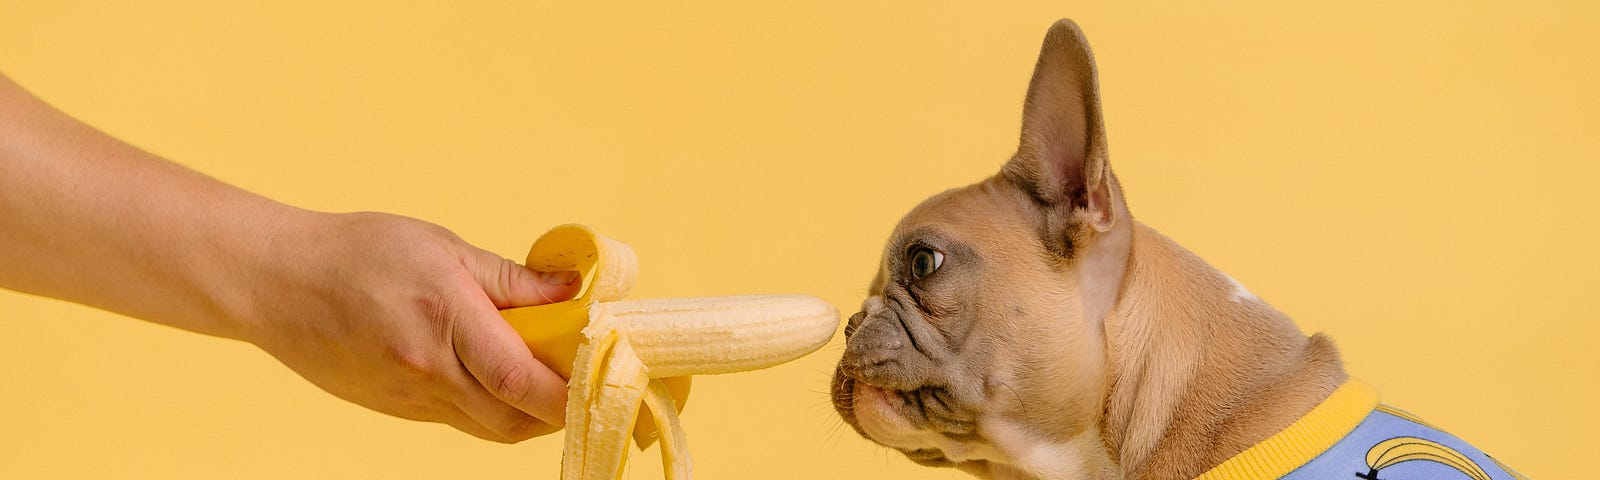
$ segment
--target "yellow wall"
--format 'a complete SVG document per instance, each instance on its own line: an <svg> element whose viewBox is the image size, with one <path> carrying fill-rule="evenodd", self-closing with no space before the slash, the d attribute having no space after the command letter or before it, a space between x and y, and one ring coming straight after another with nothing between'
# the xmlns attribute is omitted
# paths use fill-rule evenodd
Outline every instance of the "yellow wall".
<svg viewBox="0 0 1600 480"><path fill-rule="evenodd" d="M1536 478L1582 478L1597 452L1600 295L1596 183L1600 178L1600 4L1271 2L1233 7L973 3L967 6L812 2L575 6L589 2L437 2L451 6L395 7L392 2L242 2L98 2L0 1L0 69L51 102L122 138L226 180L290 203L323 210L384 210L438 222L485 248L519 259L534 236L556 223L583 221L637 247L643 270L635 297L781 292L815 293L853 312L892 222L924 196L991 174L1014 148L1022 92L1045 28L1058 17L1072 16L1087 30L1099 60L1112 157L1136 216L1179 240L1312 329L1333 334L1355 375L1378 386L1385 398L1463 436ZM557 470L559 435L508 447L479 441L441 426L396 420L337 401L250 345L195 335L63 303L0 291L0 478L119 477L552 478ZM685 418L700 478L951 478L858 439L837 421L824 395L837 342L810 358L761 373L701 378ZM631 478L660 478L654 450L633 464Z"/></svg>

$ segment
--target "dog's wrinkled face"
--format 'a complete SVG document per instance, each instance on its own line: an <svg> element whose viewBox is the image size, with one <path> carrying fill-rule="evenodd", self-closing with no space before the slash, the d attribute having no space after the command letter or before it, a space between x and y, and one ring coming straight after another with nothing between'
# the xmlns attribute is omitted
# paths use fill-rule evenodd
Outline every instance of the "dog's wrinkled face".
<svg viewBox="0 0 1600 480"><path fill-rule="evenodd" d="M928 466L956 466L985 477L1011 473L1035 477L1066 477L1107 463L1099 430L1108 377L1102 319L1113 303L1126 264L1129 224L1121 196L1107 165L1091 54L1075 24L1065 20L1050 30L1029 90L1020 148L1001 174L977 184L936 195L914 209L894 229L868 297L846 326L847 348L834 375L832 398L838 413L862 435Z"/></svg>
<svg viewBox="0 0 1600 480"><path fill-rule="evenodd" d="M1038 237L1038 210L1027 193L1000 178L935 196L908 214L896 229L868 297L846 327L848 349L835 374L832 397L840 414L864 436L901 451L920 464L945 466L990 458L1001 443L1065 443L1089 426L1072 424L1097 418L1104 387L1102 335L1083 317L1070 272ZM1027 431L1019 425L1061 424L1056 431Z"/></svg>

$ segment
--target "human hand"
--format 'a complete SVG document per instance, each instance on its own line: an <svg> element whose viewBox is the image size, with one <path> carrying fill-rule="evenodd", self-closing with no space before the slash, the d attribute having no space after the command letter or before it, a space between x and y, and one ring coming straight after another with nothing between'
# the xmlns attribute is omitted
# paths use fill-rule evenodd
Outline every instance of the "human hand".
<svg viewBox="0 0 1600 480"><path fill-rule="evenodd" d="M580 287L576 272L536 272L467 243L445 228L415 219L379 213L329 214L295 211L278 224L255 276L246 287L248 339L319 387L343 399L396 417L444 423L484 439L512 443L560 430L566 398L566 381L534 358L516 332L498 314L496 309L541 304L570 299Z"/></svg>
<svg viewBox="0 0 1600 480"><path fill-rule="evenodd" d="M495 309L569 299L579 287L575 272L540 274L466 243L444 228L414 219L374 213L327 214L295 209L212 179L112 138L58 111L0 74L0 287L58 298L184 329L253 342L318 386L346 400L395 416L446 423L483 438L512 442L559 430L564 414L565 382L533 356Z"/></svg>

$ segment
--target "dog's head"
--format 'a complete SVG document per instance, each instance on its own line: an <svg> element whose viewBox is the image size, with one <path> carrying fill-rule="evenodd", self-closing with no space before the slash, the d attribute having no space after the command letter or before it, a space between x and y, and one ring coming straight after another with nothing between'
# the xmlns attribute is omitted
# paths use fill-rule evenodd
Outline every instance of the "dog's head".
<svg viewBox="0 0 1600 480"><path fill-rule="evenodd" d="M979 473L1010 469L1053 476L1105 463L1105 450L1100 431L1108 374L1102 319L1115 304L1128 257L1132 223L1108 163L1092 53L1076 24L1064 19L1053 26L1046 37L1027 94L1019 150L997 175L977 184L935 195L906 215L894 229L868 297L846 327L847 349L835 373L832 391L835 408L860 434L926 465L957 466Z"/></svg>

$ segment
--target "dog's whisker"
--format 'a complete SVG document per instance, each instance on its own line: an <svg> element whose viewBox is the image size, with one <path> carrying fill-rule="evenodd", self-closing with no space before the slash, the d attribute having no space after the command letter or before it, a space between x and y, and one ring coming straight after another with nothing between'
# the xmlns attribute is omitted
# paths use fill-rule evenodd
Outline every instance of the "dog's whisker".
<svg viewBox="0 0 1600 480"><path fill-rule="evenodd" d="M836 449L841 441L846 431L847 425L836 417L834 417L830 431L829 438L824 441L830 444L828 448L832 449Z"/></svg>

